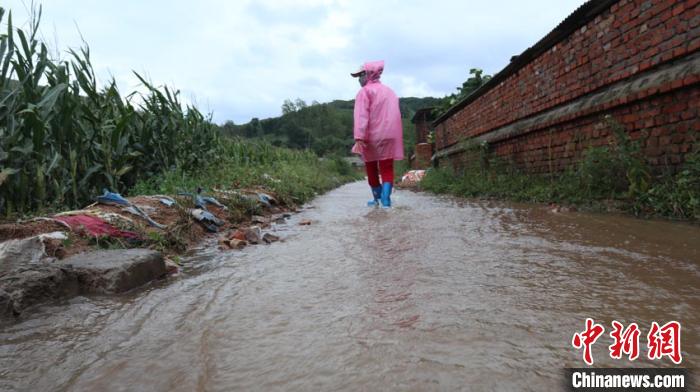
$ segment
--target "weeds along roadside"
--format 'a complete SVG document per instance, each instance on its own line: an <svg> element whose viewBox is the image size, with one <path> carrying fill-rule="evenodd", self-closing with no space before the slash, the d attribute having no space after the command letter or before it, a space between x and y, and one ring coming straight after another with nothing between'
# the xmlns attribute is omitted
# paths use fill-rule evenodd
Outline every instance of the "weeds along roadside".
<svg viewBox="0 0 700 392"><path fill-rule="evenodd" d="M319 159L313 152L273 147L259 142L223 139L222 144L224 152L218 160L209 165L191 170L179 169L167 172L149 179L140 180L132 189L131 193L137 195L162 194L174 194L182 190L191 190L201 187L205 189L236 189L260 187L273 191L282 203L289 206L299 205L309 200L316 195L362 177L350 168L350 164L339 158Z"/></svg>
<svg viewBox="0 0 700 392"><path fill-rule="evenodd" d="M231 153L210 166L191 171L176 170L137 183L132 192L139 195L160 194L174 195L183 190L192 190L199 187L209 190L263 189L272 192L277 200L286 208L293 209L318 194L359 178L346 161L338 158L321 160L312 152L289 150L251 142L224 140L222 141L228 148L247 151L236 154ZM180 254L186 250L188 245L196 242L197 238L192 231L194 226L190 215L187 210L194 207L192 199L188 197L176 197L179 216L178 220L164 231L149 230L138 233L145 239L143 245L171 255ZM265 215L260 203L245 197L230 196L220 200L228 207L224 217L230 223L239 224L254 215Z"/></svg>
<svg viewBox="0 0 700 392"><path fill-rule="evenodd" d="M436 193L446 193L465 197L494 198L528 202L569 204L595 211L621 211L644 217L661 217L700 222L700 149L687 155L684 165L675 172L668 170L657 175L653 175L642 154L639 142L631 140L623 128L610 117L602 119L611 131L611 139L608 146L586 148L579 162L564 172L550 176L528 174L518 169L513 165L493 157L487 144L477 144L466 142L465 154L470 154L469 163L460 173L448 168L430 169L421 183L421 188Z"/></svg>

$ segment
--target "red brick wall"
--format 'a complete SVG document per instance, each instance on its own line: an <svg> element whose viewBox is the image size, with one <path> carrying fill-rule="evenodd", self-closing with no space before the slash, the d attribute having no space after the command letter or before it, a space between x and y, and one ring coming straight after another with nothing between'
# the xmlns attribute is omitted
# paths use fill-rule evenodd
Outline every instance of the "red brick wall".
<svg viewBox="0 0 700 392"><path fill-rule="evenodd" d="M698 118L700 103L700 89L684 89L657 96L653 98L618 107L608 113L627 130L631 139L639 142L647 158L649 164L660 169L673 167L682 162L683 155L691 150L700 137L700 122ZM582 116L567 122L528 133L519 138L509 139L494 145L493 152L500 158L514 162L517 166L526 168L529 172L542 173L563 170L581 157L581 152L590 146L602 146L608 144L612 136L612 130L598 115Z"/></svg>
<svg viewBox="0 0 700 392"><path fill-rule="evenodd" d="M428 130L429 123L427 121L423 120L421 121L417 121L415 125L416 129L416 143L425 143L427 142Z"/></svg>
<svg viewBox="0 0 700 392"><path fill-rule="evenodd" d="M416 139L416 144L425 143L428 141L427 139L430 129L430 124L434 118L433 119L432 112L432 108L425 108L417 111L412 120L415 125Z"/></svg>
<svg viewBox="0 0 700 392"><path fill-rule="evenodd" d="M700 49L700 0L671 1L667 0L621 0L558 43L441 123L436 126L436 146L441 150L467 138L488 134L496 129L576 100L588 94L603 91L613 84L645 73L686 58ZM651 165L677 164L691 147L698 130L700 100L698 96L700 75L694 74L668 82L662 87L629 96L624 96L605 106L579 113L574 113L508 140L498 141L493 147L496 154L536 171L543 171L543 167L560 169L575 161L582 146L573 147L574 135L596 145L607 143L607 131L600 128L600 117L609 113L629 131L632 138L642 138Z"/></svg>
<svg viewBox="0 0 700 392"><path fill-rule="evenodd" d="M433 148L431 144L427 143L418 143L415 147L415 160L411 164L411 169L428 169L431 165L431 159L433 152Z"/></svg>

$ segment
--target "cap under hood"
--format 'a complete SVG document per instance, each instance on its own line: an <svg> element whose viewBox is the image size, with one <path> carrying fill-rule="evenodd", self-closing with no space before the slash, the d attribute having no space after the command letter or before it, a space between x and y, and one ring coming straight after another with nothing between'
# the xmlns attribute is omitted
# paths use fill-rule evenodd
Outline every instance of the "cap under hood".
<svg viewBox="0 0 700 392"><path fill-rule="evenodd" d="M380 60L376 61L367 62L356 72L350 74L354 77L358 77L364 72L366 75L368 81L378 81L383 71L384 65L384 60Z"/></svg>

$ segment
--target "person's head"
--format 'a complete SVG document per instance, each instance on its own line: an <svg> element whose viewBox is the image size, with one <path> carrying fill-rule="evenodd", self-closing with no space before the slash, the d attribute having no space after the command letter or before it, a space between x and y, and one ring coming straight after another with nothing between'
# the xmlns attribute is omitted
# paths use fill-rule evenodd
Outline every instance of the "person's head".
<svg viewBox="0 0 700 392"><path fill-rule="evenodd" d="M363 71L358 77L359 84L363 87L367 84L367 76L366 72Z"/></svg>
<svg viewBox="0 0 700 392"><path fill-rule="evenodd" d="M363 88L367 83L374 82L378 82L380 78L384 68L384 61L377 61L367 62L362 65L359 70L351 74L352 77L357 77L360 84Z"/></svg>

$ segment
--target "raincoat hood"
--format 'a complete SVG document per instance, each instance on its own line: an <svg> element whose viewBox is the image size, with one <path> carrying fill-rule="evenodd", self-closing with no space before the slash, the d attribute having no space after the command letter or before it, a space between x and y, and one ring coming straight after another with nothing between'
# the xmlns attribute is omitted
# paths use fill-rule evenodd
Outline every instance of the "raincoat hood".
<svg viewBox="0 0 700 392"><path fill-rule="evenodd" d="M351 74L352 76L357 77L364 71L368 83L378 82L384 70L384 60L380 60L378 61L369 61L363 64L357 72Z"/></svg>
<svg viewBox="0 0 700 392"><path fill-rule="evenodd" d="M380 78L384 68L384 60L375 61L367 62L363 65L363 70L365 71L368 82L378 82Z"/></svg>

